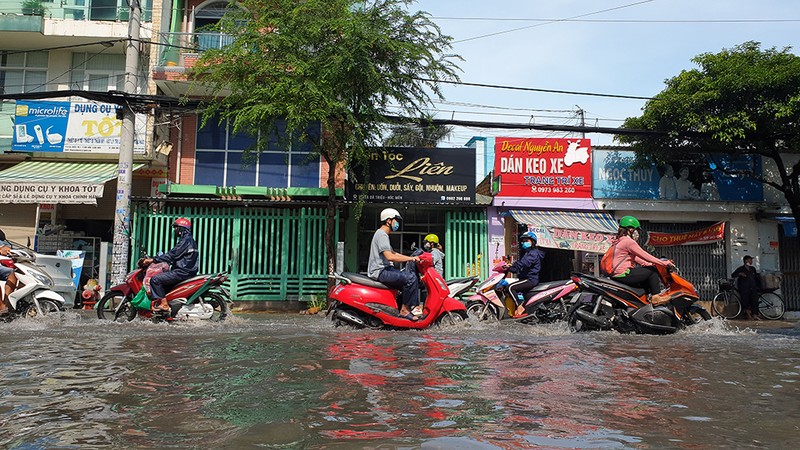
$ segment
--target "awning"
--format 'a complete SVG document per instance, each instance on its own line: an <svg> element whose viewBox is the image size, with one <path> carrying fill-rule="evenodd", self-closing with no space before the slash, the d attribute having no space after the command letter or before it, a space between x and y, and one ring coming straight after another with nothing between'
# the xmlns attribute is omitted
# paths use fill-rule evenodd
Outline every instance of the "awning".
<svg viewBox="0 0 800 450"><path fill-rule="evenodd" d="M774 218L782 224L784 232L784 236L789 237L798 237L797 225L794 217L784 216L778 216Z"/></svg>
<svg viewBox="0 0 800 450"><path fill-rule="evenodd" d="M103 184L118 177L118 164L114 162L63 162L25 161L0 172L0 203L86 204L96 204L96 199L103 196ZM133 171L141 168L144 164L134 164Z"/></svg>
<svg viewBox="0 0 800 450"><path fill-rule="evenodd" d="M544 211L522 210L510 210L509 212L517 222L534 226L545 227L551 227L565 229L606 233L616 233L618 229L618 225L611 214L602 212L570 211Z"/></svg>

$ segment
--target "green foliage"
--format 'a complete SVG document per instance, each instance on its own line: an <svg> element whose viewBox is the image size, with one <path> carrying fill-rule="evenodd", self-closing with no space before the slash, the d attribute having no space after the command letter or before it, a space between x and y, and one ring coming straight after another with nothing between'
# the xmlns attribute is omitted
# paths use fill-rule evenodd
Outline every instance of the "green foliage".
<svg viewBox="0 0 800 450"><path fill-rule="evenodd" d="M30 15L43 15L48 10L44 5L42 0L24 0L21 7L23 14Z"/></svg>
<svg viewBox="0 0 800 450"><path fill-rule="evenodd" d="M333 228L336 204L334 191L336 170L353 162L366 162L370 148L378 145L392 107L401 107L407 115L417 117L434 97L441 98L440 81L457 80L457 56L448 54L452 38L443 34L426 12L409 12L410 0L243 0L234 2L216 27L217 31L233 37L233 43L223 48L204 51L194 68L196 83L213 96L204 106L204 122L211 117L230 120L234 132L269 136L275 118L287 120L287 135L292 139L308 140L328 164L327 185L329 190L326 240L329 270L333 270ZM321 122L324 132L322 138L315 139L305 134L306 127ZM261 151L267 146L267 139L262 139L256 150Z"/></svg>
<svg viewBox="0 0 800 450"><path fill-rule="evenodd" d="M438 143L449 136L452 132L453 128L445 125L436 125L430 122L434 117L426 112L419 120L413 122L390 125L390 135L384 140L384 145L388 147L401 147L432 148L436 147Z"/></svg>
<svg viewBox="0 0 800 450"><path fill-rule="evenodd" d="M650 135L616 136L619 142L630 144L642 159L661 163L695 156L699 153L718 153L760 155L775 160L778 178L760 180L784 193L796 216L800 220L800 165L787 166L784 162L782 155L800 152L800 57L789 52L791 48L762 50L758 42L747 42L732 49L698 55L692 60L700 67L685 71L666 81L666 88L646 104L640 117L628 118L622 126L626 128L658 131L663 133Z"/></svg>

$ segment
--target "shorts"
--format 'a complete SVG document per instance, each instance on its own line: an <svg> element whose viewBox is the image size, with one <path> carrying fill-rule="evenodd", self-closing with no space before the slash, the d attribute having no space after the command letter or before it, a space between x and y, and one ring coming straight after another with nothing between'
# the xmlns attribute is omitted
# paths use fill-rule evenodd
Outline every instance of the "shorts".
<svg viewBox="0 0 800 450"><path fill-rule="evenodd" d="M8 279L9 275L13 273L13 269L0 265L0 281L5 281Z"/></svg>

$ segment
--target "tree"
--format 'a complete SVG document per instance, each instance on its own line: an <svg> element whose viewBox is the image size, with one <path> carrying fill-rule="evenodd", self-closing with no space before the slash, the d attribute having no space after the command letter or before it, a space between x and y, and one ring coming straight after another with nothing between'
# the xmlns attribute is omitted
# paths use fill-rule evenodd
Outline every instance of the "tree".
<svg viewBox="0 0 800 450"><path fill-rule="evenodd" d="M213 96L203 107L205 121L212 117L230 121L234 132L249 132L269 137L274 119L285 119L291 139L308 140L328 165L327 180L328 195L326 245L329 271L334 269L334 227L337 204L335 194L337 171L345 170L350 162L367 161L370 149L379 144L382 130L387 126L390 106L400 107L408 115L416 117L430 104L433 96L441 99L440 81L457 80L457 56L444 53L451 48L451 37L444 35L426 12L409 12L410 0L241 0L223 16L217 27L218 31L233 37L231 44L221 49L204 51L196 66L195 79L204 86L212 88ZM305 132L314 123L322 123L323 136L317 137ZM255 151L264 151L268 139L261 139Z"/></svg>
<svg viewBox="0 0 800 450"><path fill-rule="evenodd" d="M384 145L388 147L403 147L432 148L436 147L439 142L450 136L453 130L451 126L431 123L434 117L426 112L419 120L413 122L390 125L390 135L384 140Z"/></svg>
<svg viewBox="0 0 800 450"><path fill-rule="evenodd" d="M630 144L640 158L652 160L661 163L705 153L715 153L762 156L775 162L776 177L771 177L748 174L783 193L796 220L800 223L800 162L795 158L785 161L786 155L800 153L800 57L790 53L790 48L762 50L759 42L747 42L732 49L725 49L717 54L705 53L692 59L700 68L686 71L666 81L666 88L646 104L640 117L628 118L622 127L666 132L661 134L616 136L617 141Z"/></svg>

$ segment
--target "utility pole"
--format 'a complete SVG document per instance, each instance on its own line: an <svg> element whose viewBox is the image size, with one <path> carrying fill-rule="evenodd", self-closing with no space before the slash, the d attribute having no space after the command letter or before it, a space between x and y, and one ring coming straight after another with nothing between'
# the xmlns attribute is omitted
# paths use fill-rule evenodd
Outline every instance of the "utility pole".
<svg viewBox="0 0 800 450"><path fill-rule="evenodd" d="M112 258L112 286L124 282L128 264L130 239L130 198L132 182L133 155L135 136L135 114L128 104L121 106L122 118L122 125L120 141L115 216ZM124 93L136 93L138 84L140 32L141 8L138 0L128 0L130 11L129 16L127 45L126 49Z"/></svg>
<svg viewBox="0 0 800 450"><path fill-rule="evenodd" d="M580 125L581 127L585 127L585 112L580 106L576 105L575 105L577 109L576 113L580 118ZM586 138L586 134L584 130L580 133L582 134L582 138Z"/></svg>

